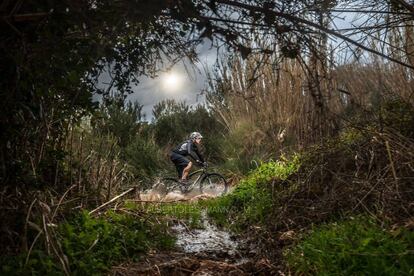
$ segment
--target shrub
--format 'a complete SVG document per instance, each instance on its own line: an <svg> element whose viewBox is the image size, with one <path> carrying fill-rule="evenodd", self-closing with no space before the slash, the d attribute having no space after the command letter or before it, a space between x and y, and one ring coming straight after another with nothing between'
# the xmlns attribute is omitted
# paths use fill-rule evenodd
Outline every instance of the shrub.
<svg viewBox="0 0 414 276"><path fill-rule="evenodd" d="M257 127L248 122L238 122L237 126L230 130L228 134L219 143L223 158L224 163L222 166L223 169L238 175L244 175L254 168L254 164L251 160L263 160L269 158L269 147L265 143L266 134Z"/></svg>
<svg viewBox="0 0 414 276"><path fill-rule="evenodd" d="M35 250L31 252L31 256L26 265L26 254L21 254L17 256L13 256L3 257L0 261L0 275L6 275L11 276L16 275L64 275L63 271L56 261L50 256L49 256L43 251L39 250Z"/></svg>
<svg viewBox="0 0 414 276"><path fill-rule="evenodd" d="M381 109L381 118L383 121L382 123L386 126L393 128L394 130L398 130L403 135L407 137L414 137L414 131L412 126L414 125L414 107L410 104L398 98L389 99L389 100L385 102Z"/></svg>
<svg viewBox="0 0 414 276"><path fill-rule="evenodd" d="M78 275L85 275L98 274L108 270L115 263L127 258L136 259L140 254L144 253L151 248L169 248L173 246L174 242L171 236L165 233L163 229L163 225L154 224L150 226L149 223L129 215L123 215L110 212L107 218L92 218L85 211L71 221L61 225L60 230L62 237L63 250L69 259L71 272Z"/></svg>
<svg viewBox="0 0 414 276"><path fill-rule="evenodd" d="M300 160L298 156L294 156L290 161L283 157L281 160L264 163L242 180L234 190L228 195L202 203L208 207L208 215L213 218L218 225L225 226L229 226L234 230L237 231L247 225L258 223L264 223L272 207L272 195L269 191L269 184L273 179L284 180L299 169L300 164ZM236 222L230 226L229 221L234 220ZM232 217L229 220L228 216Z"/></svg>
<svg viewBox="0 0 414 276"><path fill-rule="evenodd" d="M414 256L412 252L414 233L412 232L403 231L394 236L377 225L372 219L365 217L358 217L360 218L320 226L314 229L302 240L294 247L285 251L285 257L289 266L296 274L313 275L410 275L414 273Z"/></svg>
<svg viewBox="0 0 414 276"><path fill-rule="evenodd" d="M139 136L135 136L130 144L125 148L124 153L125 158L128 164L130 165L132 173L137 177L141 178L144 177L150 177L154 176L161 167L162 162L160 157L161 157L160 149L158 147L151 139L144 139Z"/></svg>
<svg viewBox="0 0 414 276"><path fill-rule="evenodd" d="M175 241L166 231L167 227L163 224L141 219L131 215L119 214L109 211L105 217L97 218L91 217L86 211L75 216L66 222L59 225L58 238L70 267L70 271L71 275L101 275L106 273L116 263L130 259L135 260L150 249L168 249L173 247ZM41 248L36 248L31 254L26 265L26 254L2 259L0 275L65 275L57 260L50 256Z"/></svg>

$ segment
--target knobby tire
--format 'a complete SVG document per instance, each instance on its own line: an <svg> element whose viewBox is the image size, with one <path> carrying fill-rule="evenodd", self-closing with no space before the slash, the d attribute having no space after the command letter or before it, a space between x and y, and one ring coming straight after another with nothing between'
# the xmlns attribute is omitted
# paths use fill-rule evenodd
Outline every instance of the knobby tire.
<svg viewBox="0 0 414 276"><path fill-rule="evenodd" d="M201 193L206 192L212 192L210 191L218 192L219 195L223 195L227 193L228 189L228 184L226 180L221 174L215 173L209 173L201 180L200 185L200 189Z"/></svg>

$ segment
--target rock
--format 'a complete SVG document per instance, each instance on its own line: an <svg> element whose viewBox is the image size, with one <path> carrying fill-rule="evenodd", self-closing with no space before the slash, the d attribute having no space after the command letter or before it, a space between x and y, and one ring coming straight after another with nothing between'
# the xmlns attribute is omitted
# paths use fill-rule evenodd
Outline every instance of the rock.
<svg viewBox="0 0 414 276"><path fill-rule="evenodd" d="M280 241L288 241L293 240L295 236L295 232L291 230L288 231L283 233L282 233L279 238Z"/></svg>

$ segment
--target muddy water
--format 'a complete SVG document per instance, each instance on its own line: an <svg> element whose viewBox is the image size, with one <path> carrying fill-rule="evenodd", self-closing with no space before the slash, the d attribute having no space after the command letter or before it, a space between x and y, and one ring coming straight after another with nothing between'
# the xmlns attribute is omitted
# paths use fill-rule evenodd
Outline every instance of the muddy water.
<svg viewBox="0 0 414 276"><path fill-rule="evenodd" d="M176 243L177 247L187 253L203 256L207 255L211 257L219 256L221 257L225 256L234 258L239 256L237 249L239 245L237 241L233 239L228 232L220 230L214 225L209 222L206 215L205 210L202 214L202 229L190 230L181 224L173 225L173 229L177 234L177 241Z"/></svg>
<svg viewBox="0 0 414 276"><path fill-rule="evenodd" d="M202 229L189 229L184 222L178 222L172 226L172 230L175 234L177 239L176 244L176 249L168 252L156 252L148 254L144 260L138 263L127 263L113 268L110 274L127 276L131 275L233 275L274 275L274 268L264 259L257 260L252 254L247 251L242 240L235 240L230 233L219 229L213 224L209 222L205 210L201 217ZM195 192L184 195L180 193L171 193L165 194L165 192L154 187L154 188L142 194L140 200L154 203L158 202L193 201L205 198L215 197L210 193L202 194ZM240 246L245 248L239 251Z"/></svg>
<svg viewBox="0 0 414 276"><path fill-rule="evenodd" d="M178 249L184 253L198 256L221 257L231 258L233 259L239 257L240 255L237 249L239 244L231 235L230 233L219 229L213 224L209 222L205 209L201 215L201 229L188 229L184 222L179 222L172 227L172 229L176 235L177 240L176 244ZM198 189L193 189L191 192L184 194L177 192L171 192L166 195L162 185L155 184L153 188L140 195L142 201L164 202L191 201L215 197L218 194L214 191L210 190L204 193L200 193Z"/></svg>

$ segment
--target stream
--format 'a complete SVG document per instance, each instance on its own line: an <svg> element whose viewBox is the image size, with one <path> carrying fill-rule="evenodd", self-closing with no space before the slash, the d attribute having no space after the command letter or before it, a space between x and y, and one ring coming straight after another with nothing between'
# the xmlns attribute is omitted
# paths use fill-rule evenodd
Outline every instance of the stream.
<svg viewBox="0 0 414 276"><path fill-rule="evenodd" d="M176 245L174 250L167 252L150 252L140 263L129 263L112 269L111 275L239 275L274 275L280 273L275 273L274 268L267 259L261 259L256 256L255 250L251 245L247 245L246 241L236 237L227 231L218 228L209 221L205 209L201 215L201 227L198 229L191 229L186 225L184 221L176 221L171 227L171 231L176 237ZM165 194L161 191L156 189L152 189L140 195L140 199L146 202L164 202L193 201L214 197L215 195L210 193L206 194L202 194L195 192L183 195L179 193L171 193Z"/></svg>
<svg viewBox="0 0 414 276"><path fill-rule="evenodd" d="M241 256L238 251L239 243L240 242L231 237L230 233L219 229L208 221L205 209L202 213L202 228L191 230L180 223L176 224L172 228L176 234L177 239L176 244L179 249L188 254L193 254L196 256L206 257L204 256L221 258L225 257L233 259Z"/></svg>

